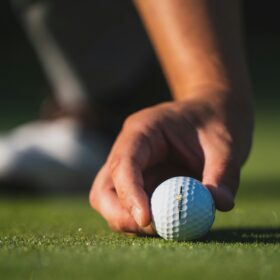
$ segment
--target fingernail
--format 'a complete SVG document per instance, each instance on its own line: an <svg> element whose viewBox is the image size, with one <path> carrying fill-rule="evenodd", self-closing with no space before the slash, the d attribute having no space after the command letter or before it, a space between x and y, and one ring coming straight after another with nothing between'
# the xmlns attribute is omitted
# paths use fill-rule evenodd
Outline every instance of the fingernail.
<svg viewBox="0 0 280 280"><path fill-rule="evenodd" d="M132 210L132 215L134 218L136 222L139 226L142 226L142 221L141 212L140 208L136 207L133 207Z"/></svg>

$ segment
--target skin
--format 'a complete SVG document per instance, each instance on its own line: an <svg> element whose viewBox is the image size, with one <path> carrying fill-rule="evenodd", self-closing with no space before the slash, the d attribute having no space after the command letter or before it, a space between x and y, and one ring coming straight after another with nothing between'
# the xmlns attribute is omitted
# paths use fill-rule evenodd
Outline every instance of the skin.
<svg viewBox="0 0 280 280"><path fill-rule="evenodd" d="M137 112L127 118L106 162L95 179L90 194L90 205L103 216L113 230L129 233L144 234L155 234L151 224L149 197L158 184L169 177L182 175L195 177L200 180L212 193L218 210L227 211L234 207L234 200L239 186L240 170L250 151L253 127L253 115L251 91L243 51L240 27L240 10L238 1L204 0L136 0L135 5L139 12L159 58L175 101L160 104Z"/></svg>

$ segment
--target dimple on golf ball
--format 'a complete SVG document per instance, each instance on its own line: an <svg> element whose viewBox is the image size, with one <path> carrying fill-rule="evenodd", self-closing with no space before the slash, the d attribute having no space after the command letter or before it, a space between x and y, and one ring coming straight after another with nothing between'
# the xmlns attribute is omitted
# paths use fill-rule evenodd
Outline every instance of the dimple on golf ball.
<svg viewBox="0 0 280 280"><path fill-rule="evenodd" d="M159 236L165 239L182 241L193 240L205 235L210 229L214 221L215 213L215 205L210 191L195 179L188 177L173 177L163 182L157 187L152 195L151 201L151 205L153 224Z"/></svg>

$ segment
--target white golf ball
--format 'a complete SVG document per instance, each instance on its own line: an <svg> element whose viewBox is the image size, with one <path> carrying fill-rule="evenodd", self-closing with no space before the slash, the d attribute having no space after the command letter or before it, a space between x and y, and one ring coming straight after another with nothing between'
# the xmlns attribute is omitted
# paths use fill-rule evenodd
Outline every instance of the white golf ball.
<svg viewBox="0 0 280 280"><path fill-rule="evenodd" d="M165 239L172 240L184 241L196 239L206 234L210 229L214 221L215 215L215 205L210 191L198 181L189 177L173 177L160 184L155 190L151 199L151 205L153 224L159 236Z"/></svg>

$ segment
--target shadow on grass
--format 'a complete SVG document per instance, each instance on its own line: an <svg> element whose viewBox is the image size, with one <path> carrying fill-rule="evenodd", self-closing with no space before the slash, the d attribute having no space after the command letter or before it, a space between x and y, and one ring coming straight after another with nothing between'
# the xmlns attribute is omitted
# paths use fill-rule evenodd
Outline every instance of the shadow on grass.
<svg viewBox="0 0 280 280"><path fill-rule="evenodd" d="M215 229L211 231L202 239L200 241L208 243L214 242L219 243L255 243L272 244L276 244L280 243L280 227L276 228L235 228Z"/></svg>

